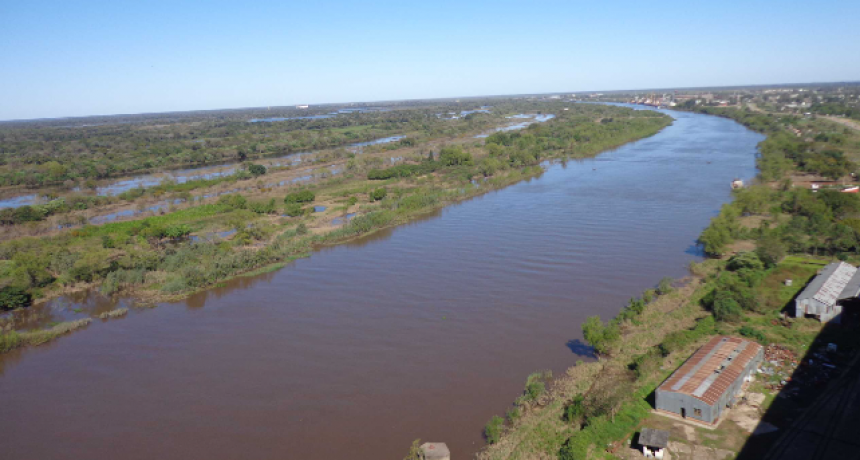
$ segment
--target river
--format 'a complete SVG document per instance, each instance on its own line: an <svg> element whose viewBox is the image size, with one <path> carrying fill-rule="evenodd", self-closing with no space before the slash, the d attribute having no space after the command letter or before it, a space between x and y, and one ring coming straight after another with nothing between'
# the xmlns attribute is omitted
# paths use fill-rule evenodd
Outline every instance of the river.
<svg viewBox="0 0 860 460"><path fill-rule="evenodd" d="M494 414L502 415L522 390L528 373L546 368L558 373L590 354L581 341L580 325L588 315L614 316L631 296L655 285L663 276L684 277L688 262L702 258L693 242L729 196L732 178L753 178L756 145L764 138L727 119L670 111L677 121L658 134L589 159L549 165L543 176L452 206L419 220L351 243L324 249L271 274L236 280L181 302L132 312L124 319L101 321L50 344L9 354L0 364L0 431L4 458L29 459L329 459L400 459L413 439L447 442L455 459L467 458L482 446L482 427ZM76 305L85 311L112 308L94 295Z"/></svg>

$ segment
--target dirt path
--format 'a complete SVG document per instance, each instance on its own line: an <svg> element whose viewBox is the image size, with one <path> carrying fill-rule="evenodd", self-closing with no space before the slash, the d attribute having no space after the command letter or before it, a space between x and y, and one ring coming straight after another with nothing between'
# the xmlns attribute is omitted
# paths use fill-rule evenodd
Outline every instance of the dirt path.
<svg viewBox="0 0 860 460"><path fill-rule="evenodd" d="M860 131L860 122L850 119L840 117L830 116L822 116L820 117L844 126L852 129Z"/></svg>

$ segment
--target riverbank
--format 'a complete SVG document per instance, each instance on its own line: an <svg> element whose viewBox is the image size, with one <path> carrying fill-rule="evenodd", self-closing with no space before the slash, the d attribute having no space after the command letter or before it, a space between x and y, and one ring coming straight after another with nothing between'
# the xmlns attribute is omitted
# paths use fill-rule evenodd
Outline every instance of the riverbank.
<svg viewBox="0 0 860 460"><path fill-rule="evenodd" d="M775 117L727 109L709 109L702 112L730 118L768 134L758 160L764 183L737 191L733 203L726 205L699 239L705 250L717 258L691 266L691 275L676 292L656 297L647 291L604 326L598 318L583 328L601 354L599 362L577 364L537 397L520 397L504 419L492 420L487 429L490 444L477 457L483 459L565 458L628 458L634 435L642 425L655 426L673 431L673 455L700 451L717 459L731 454L744 458L762 458L779 435L757 435L756 427L762 424L767 432L784 430L817 396L815 388L795 385L788 394L780 393L793 371L789 362L776 364L778 371L754 384L749 390L759 405L741 410L743 417L726 419L715 432L696 434L699 430L651 413L653 390L711 336L724 334L744 336L799 357L820 351L828 343L834 343L845 357L860 351L860 342L851 328L826 328L816 320L807 318L786 319L782 311L821 267L834 257L857 264L860 234L850 225L860 212L860 202L855 195L823 191L817 194L783 179L820 166L809 160L839 147L841 139L812 121L804 122L794 117ZM738 308L730 313L714 307L713 292L727 293ZM813 216L826 223L814 229L798 224L798 217ZM793 140L783 134L790 130L804 130L810 138ZM790 402L772 406L777 395ZM857 166L849 162L843 165L852 172ZM807 163L785 163L785 157ZM831 236L833 232L843 235L838 242Z"/></svg>
<svg viewBox="0 0 860 460"><path fill-rule="evenodd" d="M637 139L652 135L670 123L669 117L640 114L635 116L625 109L604 107L559 113L559 119L518 133L498 133L487 138L486 143L441 148L432 159L424 158L407 163L415 172L384 180L372 180L365 177L376 169L352 170L339 177L301 188L311 193L311 200L296 205L285 204L280 192L263 189L245 196L234 194L222 197L215 203L195 206L162 215L126 222L87 227L39 239L20 239L2 243L0 251L6 255L5 276L7 285L18 286L24 293L50 299L78 289L96 286L107 295L130 295L151 303L181 299L237 276L307 255L318 246L335 244L409 221L432 210L490 192L541 173L540 162L558 158L584 158ZM28 324L43 324L34 310L21 309L5 319L7 331L26 329ZM594 122L610 115L618 117L614 122ZM325 209L320 212L311 212L311 205ZM289 217L298 208L300 215ZM27 343L8 339L7 343Z"/></svg>

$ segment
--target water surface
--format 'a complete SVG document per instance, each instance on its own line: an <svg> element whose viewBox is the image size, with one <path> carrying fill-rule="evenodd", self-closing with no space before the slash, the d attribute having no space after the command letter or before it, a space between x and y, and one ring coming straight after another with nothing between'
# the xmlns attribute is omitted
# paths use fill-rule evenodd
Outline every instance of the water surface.
<svg viewBox="0 0 860 460"><path fill-rule="evenodd" d="M754 177L755 145L764 138L727 119L675 112L676 122L659 134L590 159L553 165L540 177L445 209L412 223L347 244L322 250L279 271L252 278L241 278L178 303L132 312L126 318L99 322L49 345L13 353L0 362L0 431L3 435L3 457L21 459L299 459L401 459L414 438L447 442L455 458L467 458L482 445L481 430L491 416L504 413L522 390L526 375L541 368L561 372L589 354L581 342L580 325L588 315L614 316L629 298L654 285L664 276L684 276L688 262L700 259L694 239L730 197L730 180ZM110 309L96 296L75 299L82 312Z"/></svg>

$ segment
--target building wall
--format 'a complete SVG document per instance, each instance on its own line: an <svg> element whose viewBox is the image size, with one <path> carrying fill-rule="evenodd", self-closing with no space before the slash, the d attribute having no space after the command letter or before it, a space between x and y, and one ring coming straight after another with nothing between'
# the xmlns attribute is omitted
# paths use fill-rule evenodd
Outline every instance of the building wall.
<svg viewBox="0 0 860 460"><path fill-rule="evenodd" d="M839 302L831 308L813 299L797 299L795 302L795 317L801 318L807 315L816 315L822 323L830 322L835 319L838 323L843 308Z"/></svg>
<svg viewBox="0 0 860 460"><path fill-rule="evenodd" d="M699 420L708 423L712 423L715 418L715 408L696 398L690 395L657 389L656 394L656 409L682 415L682 409L685 409L685 417ZM697 415L696 410L700 410L702 415Z"/></svg>

